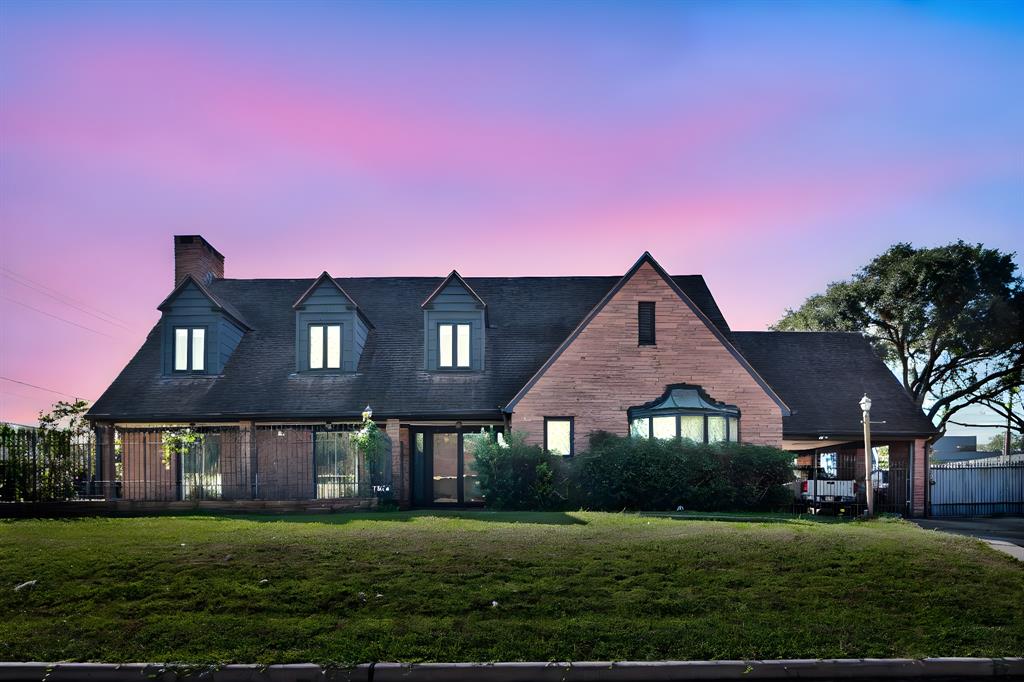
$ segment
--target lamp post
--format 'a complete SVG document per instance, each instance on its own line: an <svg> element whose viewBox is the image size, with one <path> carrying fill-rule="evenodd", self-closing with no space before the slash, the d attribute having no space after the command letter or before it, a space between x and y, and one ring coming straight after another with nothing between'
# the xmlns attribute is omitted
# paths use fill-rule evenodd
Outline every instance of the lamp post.
<svg viewBox="0 0 1024 682"><path fill-rule="evenodd" d="M872 403L869 397L865 394L859 403L862 411L863 431L864 435L865 467L865 489L867 508L867 517L873 517L874 513L874 495L872 481L872 455L870 425L870 411Z"/></svg>

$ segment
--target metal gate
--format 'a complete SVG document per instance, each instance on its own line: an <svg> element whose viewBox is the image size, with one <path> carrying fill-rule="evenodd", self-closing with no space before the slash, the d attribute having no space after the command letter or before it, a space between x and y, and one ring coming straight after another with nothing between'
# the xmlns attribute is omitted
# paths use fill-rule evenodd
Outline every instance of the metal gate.
<svg viewBox="0 0 1024 682"><path fill-rule="evenodd" d="M1010 463L976 464L951 463L931 466L931 515L936 517L963 516L980 516L998 514L1024 514L1024 462Z"/></svg>

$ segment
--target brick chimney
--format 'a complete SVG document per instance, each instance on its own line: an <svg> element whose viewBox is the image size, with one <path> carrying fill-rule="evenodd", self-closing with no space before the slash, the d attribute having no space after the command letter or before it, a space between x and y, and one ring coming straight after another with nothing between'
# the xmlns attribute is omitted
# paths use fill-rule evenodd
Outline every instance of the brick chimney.
<svg viewBox="0 0 1024 682"><path fill-rule="evenodd" d="M204 284L209 283L213 278L224 278L224 256L211 245L201 235L174 235L175 287L189 274Z"/></svg>

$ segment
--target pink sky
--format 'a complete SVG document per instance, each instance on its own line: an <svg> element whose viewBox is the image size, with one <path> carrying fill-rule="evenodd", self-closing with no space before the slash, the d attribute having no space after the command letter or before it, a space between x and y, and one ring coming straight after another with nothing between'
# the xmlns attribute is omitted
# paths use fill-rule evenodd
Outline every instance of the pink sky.
<svg viewBox="0 0 1024 682"><path fill-rule="evenodd" d="M896 240L933 245L961 238L1016 252L1024 245L1022 174L1024 151L1024 19L1011 3L980 6L884 4L776 5L770 12L760 4L380 4L6 3L0 6L0 377L0 420L28 423L62 393L95 399L129 359L158 317L156 306L172 287L172 234L201 233L227 256L228 277L313 277L317 275L445 275L620 274L646 249L674 274L703 273L734 329L761 329L831 281L845 277Z"/></svg>

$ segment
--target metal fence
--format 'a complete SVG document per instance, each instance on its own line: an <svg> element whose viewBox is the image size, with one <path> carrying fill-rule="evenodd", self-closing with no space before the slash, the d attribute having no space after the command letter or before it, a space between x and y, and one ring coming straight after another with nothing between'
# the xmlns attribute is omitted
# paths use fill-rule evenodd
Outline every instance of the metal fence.
<svg viewBox="0 0 1024 682"><path fill-rule="evenodd" d="M60 501L82 499L134 500L155 502L253 500L335 500L391 497L391 445L387 438L383 453L367 455L354 445L353 438L360 424L315 425L282 424L240 428L236 426L121 428L115 430L110 453L102 453L91 436L73 439L65 432L44 432L0 426L0 502Z"/></svg>
<svg viewBox="0 0 1024 682"><path fill-rule="evenodd" d="M998 514L1024 514L1024 463L995 464L973 463L950 463L931 466L931 515L937 517L964 516L980 516Z"/></svg>
<svg viewBox="0 0 1024 682"><path fill-rule="evenodd" d="M39 502L79 499L94 499L102 495L96 462L94 442L91 434L73 434L66 431L17 428L0 423L0 501Z"/></svg>

